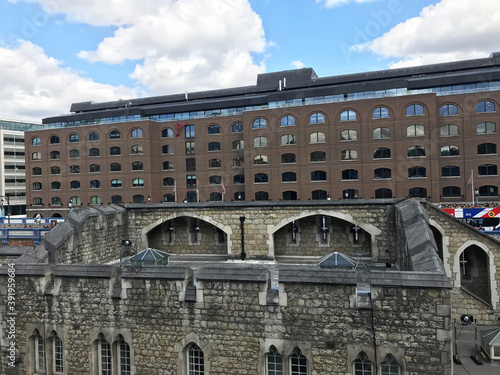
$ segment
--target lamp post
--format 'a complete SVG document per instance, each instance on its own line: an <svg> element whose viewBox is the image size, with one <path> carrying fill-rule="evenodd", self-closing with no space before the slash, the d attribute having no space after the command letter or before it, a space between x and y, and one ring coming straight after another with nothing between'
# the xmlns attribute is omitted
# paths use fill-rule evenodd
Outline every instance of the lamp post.
<svg viewBox="0 0 500 375"><path fill-rule="evenodd" d="M70 214L72 211L72 199L70 199L68 203L69 210Z"/></svg>
<svg viewBox="0 0 500 375"><path fill-rule="evenodd" d="M2 203L5 203L5 200L7 203L7 210L8 224L10 227L10 213L11 215L10 208L10 194L8 193L7 192L5 196L0 196L4 199L2 199Z"/></svg>
<svg viewBox="0 0 500 375"><path fill-rule="evenodd" d="M123 249L124 247L129 248L131 247L132 243L130 240L122 240L120 246L120 268L122 268L123 260L122 262L123 256Z"/></svg>
<svg viewBox="0 0 500 375"><path fill-rule="evenodd" d="M476 206L477 204L478 206L479 191L480 190L476 188L474 191L475 195Z"/></svg>
<svg viewBox="0 0 500 375"><path fill-rule="evenodd" d="M149 195L147 199L148 203L151 203L151 198Z"/></svg>

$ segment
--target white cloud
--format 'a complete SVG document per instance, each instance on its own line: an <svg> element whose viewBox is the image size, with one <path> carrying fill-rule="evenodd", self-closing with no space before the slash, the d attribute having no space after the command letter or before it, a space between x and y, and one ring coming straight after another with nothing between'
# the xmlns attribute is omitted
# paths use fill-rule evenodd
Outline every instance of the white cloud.
<svg viewBox="0 0 500 375"><path fill-rule="evenodd" d="M264 61L254 63L252 55L264 52L267 47L261 18L252 9L248 0L167 0L127 1L124 7L124 0L94 0L80 1L58 0L24 0L40 3L47 13L64 13L68 20L98 26L115 26L116 30L112 36L102 40L95 50L80 52L79 57L90 62L101 62L109 64L119 64L127 60L138 60L135 70L130 76L155 94L173 93L203 89L210 89L251 84L255 84L257 74L265 71Z"/></svg>
<svg viewBox="0 0 500 375"><path fill-rule="evenodd" d="M358 3L366 3L376 1L378 0L316 0L316 2L321 4L322 5L327 8L332 8L348 4L353 2Z"/></svg>
<svg viewBox="0 0 500 375"><path fill-rule="evenodd" d="M439 3L424 8L418 17L412 18L399 24L383 35L369 42L351 47L357 51L370 51L385 58L395 58L398 59L390 64L392 68L428 64L489 56L491 52L500 51L500 39L496 37L500 32L500 11L497 0L482 0L479 5L477 0L443 0Z"/></svg>
<svg viewBox="0 0 500 375"><path fill-rule="evenodd" d="M52 116L56 113L68 113L72 102L93 100L98 101L107 101L140 96L142 93L137 90L126 88L122 86L118 87L96 83L90 79L81 76L70 69L62 67L60 62L47 56L41 48L29 42L21 42L16 49L0 48L0 97L2 104L2 118L40 122L43 117Z"/></svg>
<svg viewBox="0 0 500 375"><path fill-rule="evenodd" d="M295 60L291 62L291 65L295 67L297 69L301 69L305 67L304 63L299 60Z"/></svg>

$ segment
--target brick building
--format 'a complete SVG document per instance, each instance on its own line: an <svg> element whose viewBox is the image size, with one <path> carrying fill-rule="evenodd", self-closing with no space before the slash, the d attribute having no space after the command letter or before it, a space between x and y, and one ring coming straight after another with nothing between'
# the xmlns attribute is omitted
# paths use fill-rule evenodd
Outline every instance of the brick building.
<svg viewBox="0 0 500 375"><path fill-rule="evenodd" d="M476 196L479 201L498 201L497 148L500 140L496 127L500 102L500 54L494 53L489 58L417 67L329 77L317 77L311 68L258 75L256 86L100 103L73 103L70 114L43 119L45 129L27 133L27 184L28 215L67 216L70 201L73 207L117 203L164 202L294 200L421 197L434 202L454 203L470 201Z"/></svg>

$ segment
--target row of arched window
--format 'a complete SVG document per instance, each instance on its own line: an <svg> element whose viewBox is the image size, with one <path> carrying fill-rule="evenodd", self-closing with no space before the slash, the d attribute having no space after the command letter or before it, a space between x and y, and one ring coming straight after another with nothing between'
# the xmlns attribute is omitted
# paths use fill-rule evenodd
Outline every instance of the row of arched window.
<svg viewBox="0 0 500 375"><path fill-rule="evenodd" d="M101 136L97 131L91 131L87 136L87 141L92 142L99 141ZM135 128L130 131L130 138L143 138L143 130L139 128ZM68 141L70 143L76 143L80 142L80 135L76 133L69 134ZM109 139L112 140L121 139L121 132L117 130L114 130L109 133ZM57 144L61 143L61 138L57 135L52 135L49 139L49 144ZM41 144L41 137L35 137L31 139L31 145L36 146Z"/></svg>

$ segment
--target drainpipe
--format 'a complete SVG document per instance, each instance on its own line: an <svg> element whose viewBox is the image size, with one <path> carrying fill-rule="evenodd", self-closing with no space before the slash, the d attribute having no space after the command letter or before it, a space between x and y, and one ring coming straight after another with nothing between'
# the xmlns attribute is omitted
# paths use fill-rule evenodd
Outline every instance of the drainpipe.
<svg viewBox="0 0 500 375"><path fill-rule="evenodd" d="M245 260L246 259L246 255L244 247L244 226L245 218L246 217L242 216L240 218L240 222L241 240L241 260Z"/></svg>

